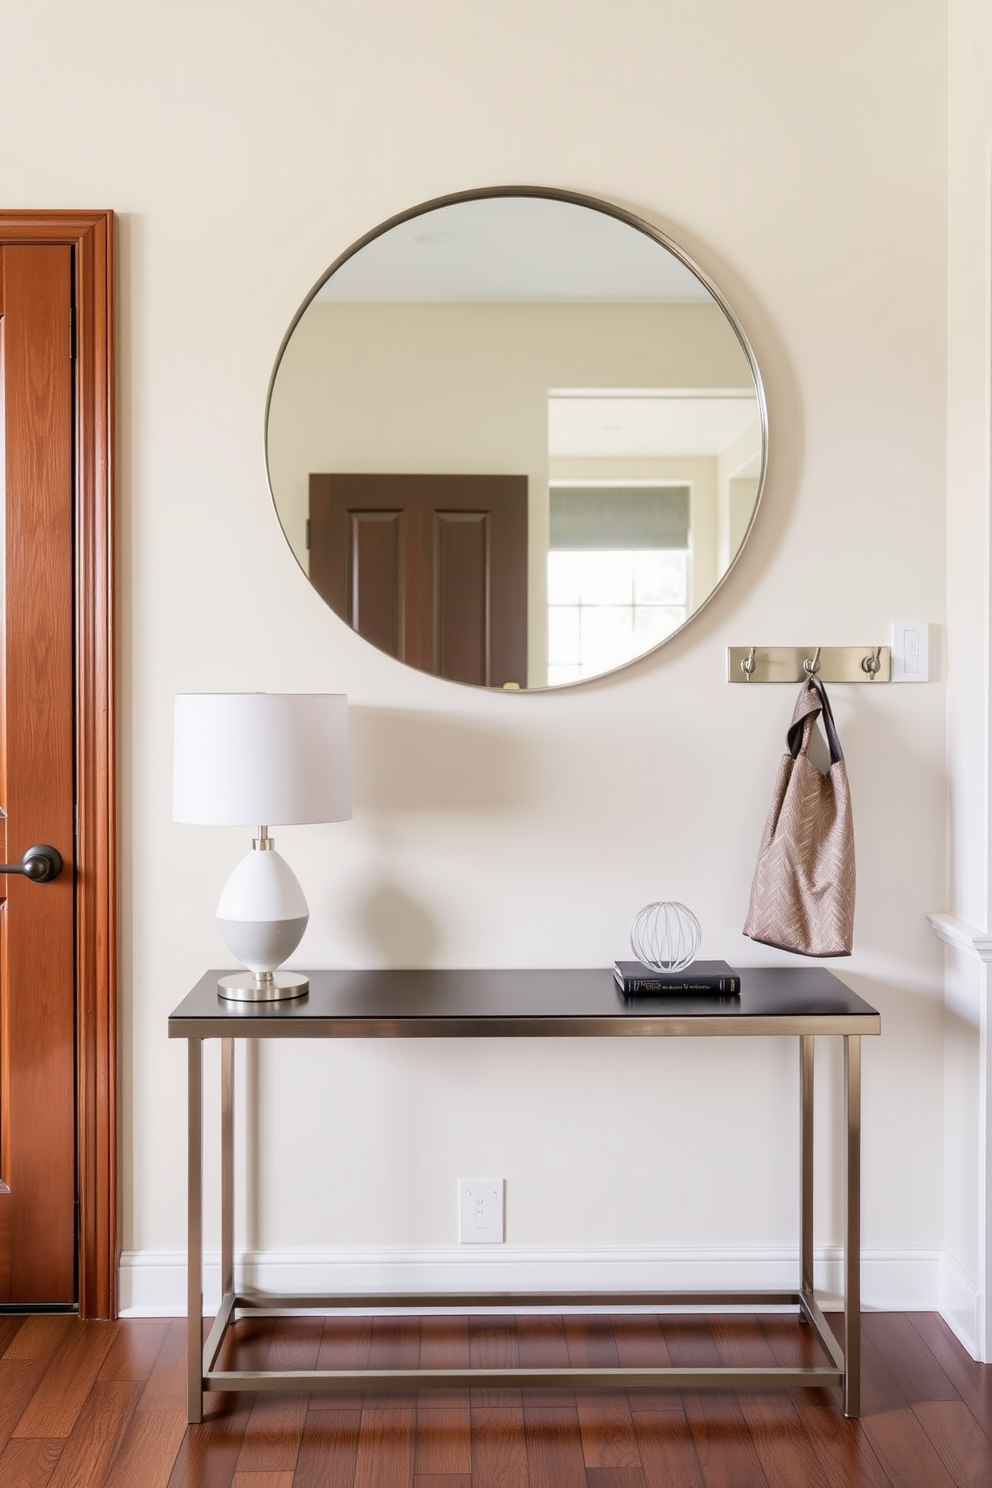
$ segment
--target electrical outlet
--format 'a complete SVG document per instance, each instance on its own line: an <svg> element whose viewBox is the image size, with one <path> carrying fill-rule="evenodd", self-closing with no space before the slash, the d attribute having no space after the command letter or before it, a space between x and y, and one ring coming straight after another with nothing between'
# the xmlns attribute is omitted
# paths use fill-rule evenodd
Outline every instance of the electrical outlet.
<svg viewBox="0 0 992 1488"><path fill-rule="evenodd" d="M893 622L891 638L891 679L892 683L923 682L929 681L929 625L925 622Z"/></svg>
<svg viewBox="0 0 992 1488"><path fill-rule="evenodd" d="M504 1192L505 1184L503 1179L479 1179L473 1180L459 1179L459 1243L504 1243Z"/></svg>

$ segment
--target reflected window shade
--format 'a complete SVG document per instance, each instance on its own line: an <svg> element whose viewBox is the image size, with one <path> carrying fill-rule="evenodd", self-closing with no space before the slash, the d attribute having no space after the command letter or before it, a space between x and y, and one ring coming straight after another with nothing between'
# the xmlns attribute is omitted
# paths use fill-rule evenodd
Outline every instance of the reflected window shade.
<svg viewBox="0 0 992 1488"><path fill-rule="evenodd" d="M690 490L688 486L611 486L553 486L550 491L550 549L556 550L626 551L646 549L689 549Z"/></svg>

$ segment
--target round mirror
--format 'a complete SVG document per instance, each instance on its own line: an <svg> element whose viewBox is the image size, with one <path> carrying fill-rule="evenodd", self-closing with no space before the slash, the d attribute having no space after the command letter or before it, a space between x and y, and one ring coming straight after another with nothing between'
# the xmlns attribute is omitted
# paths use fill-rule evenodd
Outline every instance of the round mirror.
<svg viewBox="0 0 992 1488"><path fill-rule="evenodd" d="M723 297L683 252L656 230L607 203L548 190L510 188L462 194L415 208L370 233L335 262L300 310L281 348L269 392L266 437L269 480L282 528L304 572L335 612L370 642L414 667L461 683L526 690L572 684L628 664L679 631L720 585L747 536L761 494L767 443L764 399L753 353Z"/></svg>

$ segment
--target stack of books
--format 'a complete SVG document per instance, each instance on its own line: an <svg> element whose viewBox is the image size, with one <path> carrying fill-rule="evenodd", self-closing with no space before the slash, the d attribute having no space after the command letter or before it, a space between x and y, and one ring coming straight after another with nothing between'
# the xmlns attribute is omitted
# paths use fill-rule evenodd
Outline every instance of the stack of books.
<svg viewBox="0 0 992 1488"><path fill-rule="evenodd" d="M655 970L635 961L616 961L614 975L618 989L624 996L641 995L665 995L714 994L726 996L738 995L740 991L740 976L724 961L696 961L679 971L667 972Z"/></svg>

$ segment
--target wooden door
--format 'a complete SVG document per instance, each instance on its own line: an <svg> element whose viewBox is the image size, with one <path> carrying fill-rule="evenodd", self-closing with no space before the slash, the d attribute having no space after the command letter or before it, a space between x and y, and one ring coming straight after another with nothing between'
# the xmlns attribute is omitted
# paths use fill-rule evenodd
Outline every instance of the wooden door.
<svg viewBox="0 0 992 1488"><path fill-rule="evenodd" d="M523 476L445 475L311 474L310 483L309 534L310 580L333 609L372 644L417 668L456 681L496 687L527 684L527 478Z"/></svg>
<svg viewBox="0 0 992 1488"><path fill-rule="evenodd" d="M16 875L0 875L0 1302L71 1305L76 1299L74 855L73 479L72 248L66 245L7 245L0 247L0 414L2 420L3 550L0 649L0 832L6 862L19 862L26 848L41 843L55 846L65 865L57 879L41 884Z"/></svg>

